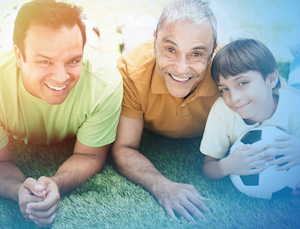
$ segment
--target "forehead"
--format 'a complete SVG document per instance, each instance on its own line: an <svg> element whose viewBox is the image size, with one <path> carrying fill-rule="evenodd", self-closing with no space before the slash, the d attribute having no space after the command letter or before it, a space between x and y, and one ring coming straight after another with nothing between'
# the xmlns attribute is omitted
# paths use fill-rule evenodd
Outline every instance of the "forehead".
<svg viewBox="0 0 300 229"><path fill-rule="evenodd" d="M246 80L253 79L264 80L263 75L258 71L252 70L250 70L245 72L237 74L238 75L227 76L226 78L219 74L219 84L229 83L233 83L239 80Z"/></svg>
<svg viewBox="0 0 300 229"><path fill-rule="evenodd" d="M74 51L80 49L82 50L83 45L83 41L80 29L76 23L74 26L70 27L63 26L59 28L55 29L48 26L40 25L36 24L32 24L27 30L26 37L24 41L25 47L25 52L33 52L38 50L42 50L52 52L58 51L62 52L68 50L74 49Z"/></svg>
<svg viewBox="0 0 300 229"><path fill-rule="evenodd" d="M179 44L181 43L186 45L191 44L191 45L196 44L203 44L208 49L213 49L214 42L213 35L213 30L210 23L206 22L199 24L195 22L188 20L182 21L175 21L170 23L164 22L161 27L161 28L157 33L157 39L161 42L168 42L171 40Z"/></svg>

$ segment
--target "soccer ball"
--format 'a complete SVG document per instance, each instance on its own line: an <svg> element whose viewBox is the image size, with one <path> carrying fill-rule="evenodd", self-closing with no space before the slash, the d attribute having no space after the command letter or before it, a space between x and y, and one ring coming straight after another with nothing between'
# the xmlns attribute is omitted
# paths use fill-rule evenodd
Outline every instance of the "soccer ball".
<svg viewBox="0 0 300 229"><path fill-rule="evenodd" d="M241 192L251 197L269 199L280 196L288 194L295 190L296 186L300 181L300 165L294 166L288 170L280 171L275 170L276 165L272 165L274 166L270 166L259 174L245 176L241 176L232 174L231 173L230 178L235 187ZM275 126L265 126L263 127L254 128L247 131L234 143L230 149L230 153L239 147L245 144L250 144L258 146L274 142L274 137L281 135L289 134ZM276 156L277 159L282 156Z"/></svg>

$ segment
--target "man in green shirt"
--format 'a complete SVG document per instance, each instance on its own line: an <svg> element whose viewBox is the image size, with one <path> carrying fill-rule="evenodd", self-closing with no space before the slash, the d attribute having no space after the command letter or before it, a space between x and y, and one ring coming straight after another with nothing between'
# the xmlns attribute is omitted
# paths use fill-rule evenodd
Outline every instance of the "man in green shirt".
<svg viewBox="0 0 300 229"><path fill-rule="evenodd" d="M13 38L14 42L14 49L5 47L0 48L0 196L12 199L18 202L21 212L26 219L44 227L51 225L57 214L60 204L60 195L70 191L77 187L103 168L110 145L115 139L123 95L122 78L117 68L106 61L105 57L96 50L88 46L84 47L86 40L85 27L81 19L81 9L73 5L52 0L35 0L23 5L19 11L16 19ZM26 143L45 144L57 143L76 136L76 140L73 155L64 162L53 177L42 176L37 180L30 178L26 179L21 171L11 160L8 138L9 135Z"/></svg>

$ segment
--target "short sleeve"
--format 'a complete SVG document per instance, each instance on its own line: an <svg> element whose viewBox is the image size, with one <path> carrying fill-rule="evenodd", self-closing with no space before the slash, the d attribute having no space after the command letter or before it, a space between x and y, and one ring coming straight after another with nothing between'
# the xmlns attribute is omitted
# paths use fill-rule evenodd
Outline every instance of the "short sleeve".
<svg viewBox="0 0 300 229"><path fill-rule="evenodd" d="M109 144L115 141L117 128L119 120L121 109L123 90L122 83L120 83L115 91L108 96L103 102L98 104L97 108L90 117L89 116L86 120L78 130L77 137L80 142L85 145L91 147L101 147Z"/></svg>
<svg viewBox="0 0 300 229"><path fill-rule="evenodd" d="M9 140L7 132L4 127L5 126L0 125L0 149L4 148L9 142Z"/></svg>
<svg viewBox="0 0 300 229"><path fill-rule="evenodd" d="M229 129L228 125L230 125L227 119L228 115L229 109L225 104L223 98L219 97L216 101L212 107L209 114L201 143L200 148L201 153L216 158L220 159L226 156L227 151L230 147Z"/></svg>
<svg viewBox="0 0 300 229"><path fill-rule="evenodd" d="M121 114L126 117L136 119L143 118L143 114L142 107L139 95L135 85L131 79L130 78L130 72L128 72L128 70L126 62L124 58L120 57L117 62L117 66L123 78L123 84L124 90L122 106L122 110Z"/></svg>

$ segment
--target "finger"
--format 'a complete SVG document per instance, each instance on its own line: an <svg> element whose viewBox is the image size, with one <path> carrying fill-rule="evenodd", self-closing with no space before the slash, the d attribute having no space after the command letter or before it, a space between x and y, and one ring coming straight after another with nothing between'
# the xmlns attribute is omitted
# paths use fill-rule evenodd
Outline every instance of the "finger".
<svg viewBox="0 0 300 229"><path fill-rule="evenodd" d="M174 210L180 215L184 217L187 221L191 222L195 222L195 220L189 213L186 209L186 208L179 204L178 204L174 206Z"/></svg>
<svg viewBox="0 0 300 229"><path fill-rule="evenodd" d="M40 197L33 195L27 195L26 198L26 202L29 202L27 203L32 202L40 202L44 199L41 197Z"/></svg>
<svg viewBox="0 0 300 229"><path fill-rule="evenodd" d="M52 223L53 223L55 219L55 215L52 216L52 215L49 217L45 218L41 218L33 220L33 221L37 226L42 227L50 227Z"/></svg>
<svg viewBox="0 0 300 229"><path fill-rule="evenodd" d="M177 217L176 217L172 208L163 206L164 209L166 213L169 217L173 219L177 219Z"/></svg>
<svg viewBox="0 0 300 229"><path fill-rule="evenodd" d="M59 202L58 205L56 204L52 206L48 209L44 211L42 211L31 209L26 210L26 213L31 215L32 216L36 218L46 218L54 214L58 211L59 207Z"/></svg>
<svg viewBox="0 0 300 229"><path fill-rule="evenodd" d="M243 145L237 148L237 149L242 150L247 150L255 148L251 145L249 144L245 144L247 145Z"/></svg>
<svg viewBox="0 0 300 229"><path fill-rule="evenodd" d="M50 180L50 178L44 176L40 177L37 181L37 184L35 186L35 190L38 192L42 193L46 193L46 190L48 186L51 182L53 180Z"/></svg>
<svg viewBox="0 0 300 229"><path fill-rule="evenodd" d="M285 141L281 140L283 141L278 141L271 143L267 144L267 148L272 149L280 149L287 148L289 146L289 142L287 141Z"/></svg>
<svg viewBox="0 0 300 229"><path fill-rule="evenodd" d="M285 164L280 166L276 166L274 169L277 171L282 171L287 170L293 167L294 165L294 163L290 162Z"/></svg>
<svg viewBox="0 0 300 229"><path fill-rule="evenodd" d="M272 156L274 157L279 156L286 155L287 151L288 152L286 148L281 148L283 149L275 148L277 149L273 148L275 149L269 149L261 153L262 154L266 157L269 156L269 157Z"/></svg>
<svg viewBox="0 0 300 229"><path fill-rule="evenodd" d="M284 156L280 155L282 156L280 157L277 156L277 158L273 160L267 162L264 164L268 166L279 165L283 165L279 167L281 167L286 163L290 162L291 161L292 161L290 157L288 156Z"/></svg>
<svg viewBox="0 0 300 229"><path fill-rule="evenodd" d="M280 135L278 136L277 136L274 138L276 142L277 141L286 141L291 139L294 137L291 135Z"/></svg>
<svg viewBox="0 0 300 229"><path fill-rule="evenodd" d="M44 211L50 208L51 206L59 204L57 205L59 206L60 199L60 195L57 189L54 189L50 188L51 191L47 193L47 195L45 199L41 202L37 203L29 203L27 206L28 208L41 211ZM53 182L52 184L48 184L51 185L55 185Z"/></svg>
<svg viewBox="0 0 300 229"><path fill-rule="evenodd" d="M254 147L251 148L247 150L247 155L249 156L253 156L259 154L260 156L261 152L262 152L266 150L267 148L265 145L264 146Z"/></svg>
<svg viewBox="0 0 300 229"><path fill-rule="evenodd" d="M206 206L203 201L198 198L192 198L188 200L192 203L186 206L185 207L188 211L194 215L196 215L202 219L203 220L207 219L201 211L210 212L210 211Z"/></svg>
<svg viewBox="0 0 300 229"><path fill-rule="evenodd" d="M251 163L256 163L256 162L259 164L254 164L256 165L251 168L256 167L262 165L266 162L274 159L274 156L270 156L269 153L266 152L269 150L265 150L261 152L260 152L249 157L249 161L248 161L251 166Z"/></svg>
<svg viewBox="0 0 300 229"><path fill-rule="evenodd" d="M27 178L24 182L22 186L24 187L22 188L29 190L30 193L36 194L34 188L35 184L36 186L37 181L33 178L29 177L31 178Z"/></svg>
<svg viewBox="0 0 300 229"><path fill-rule="evenodd" d="M267 149L263 151L259 154L261 159L272 157L272 160L275 153L276 155L276 150L267 148Z"/></svg>
<svg viewBox="0 0 300 229"><path fill-rule="evenodd" d="M58 208L60 204L60 203L59 199L54 201L48 201L48 195L44 200L44 201L36 203L28 203L27 206L28 209L38 211L46 211L52 207L54 206L57 210Z"/></svg>
<svg viewBox="0 0 300 229"><path fill-rule="evenodd" d="M258 168L254 168L250 170L249 170L247 174L243 174L246 175L253 175L258 174L265 170L267 167L265 164L264 166L262 166Z"/></svg>
<svg viewBox="0 0 300 229"><path fill-rule="evenodd" d="M21 210L21 213L25 219L29 222L33 222L32 221L29 217L29 213L28 215L25 210L23 213Z"/></svg>
<svg viewBox="0 0 300 229"><path fill-rule="evenodd" d="M37 193L37 195L42 197L46 195L46 191L44 186L38 183L34 186L34 189Z"/></svg>

